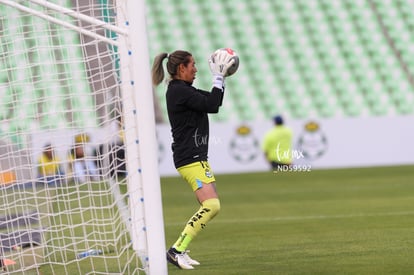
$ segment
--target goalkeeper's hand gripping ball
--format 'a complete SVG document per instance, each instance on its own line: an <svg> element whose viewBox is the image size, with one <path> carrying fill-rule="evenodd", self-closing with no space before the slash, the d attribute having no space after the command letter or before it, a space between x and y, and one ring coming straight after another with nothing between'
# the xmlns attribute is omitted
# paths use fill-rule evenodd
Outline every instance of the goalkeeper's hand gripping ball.
<svg viewBox="0 0 414 275"><path fill-rule="evenodd" d="M227 77L232 75L237 72L239 65L239 58L236 52L230 48L220 48L213 53L210 58L209 61L210 68L213 75L221 75Z"/></svg>

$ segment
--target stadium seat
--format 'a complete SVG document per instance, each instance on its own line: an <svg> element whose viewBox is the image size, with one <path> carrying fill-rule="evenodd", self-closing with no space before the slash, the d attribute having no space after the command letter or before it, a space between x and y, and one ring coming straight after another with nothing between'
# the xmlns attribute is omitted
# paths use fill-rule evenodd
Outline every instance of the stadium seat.
<svg viewBox="0 0 414 275"><path fill-rule="evenodd" d="M186 3L185 9L200 13L200 18L195 22L198 31L188 38L184 34L179 35L180 41L188 40L185 44L193 46L194 40L203 41L211 47L220 47L220 41L231 41L240 54L242 68L235 77L246 79L243 83L230 82L229 89L236 95L243 94L247 99L248 104L234 96L225 98L232 101L232 107L242 113L234 117L246 117L246 113L253 114L253 120L271 114L272 102L278 101L292 117L305 117L313 113L323 116L331 116L357 112L348 108L342 112L336 110L353 104L336 104L337 90L343 88L336 82L357 81L365 82L363 72L356 69L354 73L351 68L357 68L358 62L349 67L350 57L356 53L346 50L355 46L362 48L347 9L343 4L329 1L274 2L270 1L262 1L256 5L246 1L240 1L236 4L213 0L209 2ZM148 16L156 14L163 1L148 1ZM162 37L164 45L173 45L167 36L152 34L156 37ZM180 13L178 21L189 22L186 13ZM344 70L352 77L346 80L340 80ZM199 78L204 78L208 71L199 70ZM217 16L221 22L221 31L217 32ZM155 32L166 33L166 29L150 29ZM327 76L321 81L314 79L322 74ZM177 4L176 9L183 10L182 4ZM200 54L209 49L205 46ZM157 20L155 16L148 21ZM207 84L208 80L198 82ZM177 20L170 20L173 24ZM178 13L169 13L173 16ZM362 39L369 42L367 38ZM338 47L341 43L345 45Z"/></svg>
<svg viewBox="0 0 414 275"><path fill-rule="evenodd" d="M167 0L147 0L147 22L151 62L155 54L181 49L191 51L197 59L198 75L195 83L197 87L207 90L211 89L211 78L207 62L208 55L217 48L232 47L238 52L241 61L239 71L227 81L225 102L220 113L212 117L212 121L221 121L266 119L276 111L293 118L305 118L314 115L324 117L402 114L413 114L412 102L413 87L409 79L414 73L414 64L412 44L414 37L413 1L398 0L392 1L373 0L335 1L328 0L282 1L265 0L254 3L248 0L241 0L236 2L215 0L205 1L179 1L173 5ZM28 85L23 79L46 74L51 76L41 83L32 84L33 99L52 94L45 87L52 87L57 96L50 101L54 104L38 103L27 107L26 111L30 119L40 121L44 127L56 127L64 123L73 126L66 116L49 116L47 121L33 115L39 107L46 107L51 112L56 108L73 108L73 115L80 120L78 127L96 125L97 115L93 112L94 104L80 48L69 47L61 52L61 61L59 66L47 51L37 50L33 55L34 60L43 61L35 71L25 70L13 76L14 81L4 74L4 65L0 65L0 78ZM79 38L75 32L64 32L62 27L56 26L57 36L50 38L45 21L32 16L17 22L12 21L14 9L4 7L0 12L4 18L4 34L16 28L39 28L37 35L24 43L10 44L4 35L0 38L4 47L14 47L23 51L52 43L75 45ZM167 115L165 104L165 85L161 84L155 90L165 119ZM14 66L25 67L24 55L17 54L7 57L7 61ZM15 96L9 89L2 98L2 107ZM6 108L0 108L0 118L12 117L12 113ZM68 80L63 86L61 77L72 80L78 85L71 85ZM58 0L68 8L72 1ZM57 76L63 65L66 76ZM27 128L29 123L18 122ZM71 63L63 62L68 59L76 61ZM13 104L25 104L22 100Z"/></svg>
<svg viewBox="0 0 414 275"><path fill-rule="evenodd" d="M27 129L40 127L50 129L68 126L68 116L64 115L71 106L67 105L69 97L73 96L74 106L79 108L71 110L79 116L79 127L86 126L96 126L96 117L94 104L87 77L81 49L68 46L79 44L79 35L75 32L68 32L65 28L58 25L54 25L54 31L50 32L51 28L45 20L35 16L29 16L21 17L19 10L4 5L1 10L3 29L1 40L3 47L7 47L7 51L13 53L6 56L6 62L2 62L0 73L0 79L5 80L1 83L10 83L12 88L8 88L2 99L2 104L7 104L0 113L0 117L7 118L10 132L20 129ZM57 53L58 46L55 50L50 45L64 44L68 45L61 52ZM23 36L24 30L36 30L36 35L31 37ZM63 4L70 8L70 1L63 0L58 4ZM30 62L36 62L38 66L31 66ZM37 110L42 110L44 114L40 116ZM34 4L33 9L38 9L41 7ZM90 98L78 101L81 97ZM9 70L9 68L18 68L18 70ZM63 15L60 19L67 20Z"/></svg>
<svg viewBox="0 0 414 275"><path fill-rule="evenodd" d="M23 129L32 125L35 118L36 110L34 93L26 93L35 89L31 80L33 76L30 68L30 61L25 53L27 44L25 38L22 33L25 26L21 20L13 20L13 18L18 18L19 11L6 6L2 8L2 12L6 13L10 20L4 20L2 40L2 44L7 48L8 54L4 53L5 59L2 63L2 68L6 74L0 76L5 83L4 87L9 87L4 89L4 118L10 119L10 124L17 129ZM9 67L11 70L6 71Z"/></svg>

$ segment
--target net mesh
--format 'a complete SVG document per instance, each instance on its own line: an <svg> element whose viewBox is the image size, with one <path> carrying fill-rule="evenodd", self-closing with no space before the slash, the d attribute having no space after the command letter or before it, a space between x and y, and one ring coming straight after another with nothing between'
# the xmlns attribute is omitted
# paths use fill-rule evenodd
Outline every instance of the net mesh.
<svg viewBox="0 0 414 275"><path fill-rule="evenodd" d="M125 165L125 154L128 146L124 145L124 138L117 47L107 41L116 41L116 32L106 29L104 23L115 25L116 3L110 0L100 0L8 1L0 1L0 237L0 259L4 269L12 275L35 271L42 274L140 274L145 272L145 259L132 248L128 207L127 184L128 178Z"/></svg>

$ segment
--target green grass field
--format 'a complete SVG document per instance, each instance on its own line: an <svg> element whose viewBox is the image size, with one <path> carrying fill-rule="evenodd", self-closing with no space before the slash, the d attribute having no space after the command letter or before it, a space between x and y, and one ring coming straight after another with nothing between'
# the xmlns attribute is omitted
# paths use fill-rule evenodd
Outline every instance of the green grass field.
<svg viewBox="0 0 414 275"><path fill-rule="evenodd" d="M180 270L171 265L168 266L169 274L243 274L414 274L414 262L412 258L414 254L414 166L408 166L333 170L320 170L307 172L261 173L230 175L216 175L217 184L222 206L221 212L193 242L190 246L191 256L201 262L201 266L191 271ZM162 187L167 247L174 242L187 220L198 207L193 194L188 186L178 177L162 178Z"/></svg>
<svg viewBox="0 0 414 275"><path fill-rule="evenodd" d="M220 213L190 245L191 256L203 264L192 271L180 270L168 264L169 274L238 274L414 274L414 239L414 166L398 166L354 169L316 170L308 172L250 173L231 175L216 175L218 191L220 195L222 208ZM72 247L76 240L78 246L84 243L84 229L78 226L89 214L96 218L109 216L110 195L93 197L89 194L99 194L100 188L107 189L105 184L70 186L54 195L53 208L66 213L56 216L56 221L49 225L54 228L67 223L75 226L71 234L56 230L65 237L56 236L50 244L66 248L51 254L47 250L48 261L57 262L64 260L67 266L59 264L41 266L39 270L42 275L55 274L85 274L90 273L92 269L116 272L124 267L118 267L110 261L97 257L76 262ZM199 208L194 195L187 184L179 177L161 178L167 248L175 241L188 219ZM98 212L83 212L83 219L79 213L79 202L85 207L92 205L97 206ZM132 249L124 251L121 261L131 258ZM104 252L108 256L117 256L116 248ZM98 227L87 228L88 234L96 234ZM34 196L31 192L10 194L11 195ZM76 193L70 192L78 188L80 200L76 199ZM98 232L105 232L106 225L102 225ZM48 197L42 193L40 197ZM32 202L27 198L27 204Z"/></svg>

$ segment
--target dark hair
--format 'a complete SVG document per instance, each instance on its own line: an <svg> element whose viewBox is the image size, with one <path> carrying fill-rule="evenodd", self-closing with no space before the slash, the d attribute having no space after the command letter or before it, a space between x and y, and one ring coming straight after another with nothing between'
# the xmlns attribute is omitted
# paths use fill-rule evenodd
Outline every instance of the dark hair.
<svg viewBox="0 0 414 275"><path fill-rule="evenodd" d="M166 53L161 53L156 56L153 63L152 70L152 79L153 85L157 86L161 83L165 76L164 69L162 63L165 58L169 58L166 65L167 71L169 74L170 78L173 78L177 75L178 67L181 63L187 66L191 59L192 54L187 51L177 50L170 54Z"/></svg>
<svg viewBox="0 0 414 275"><path fill-rule="evenodd" d="M276 115L273 119L275 124L278 125L283 125L284 121L282 116L280 115Z"/></svg>

